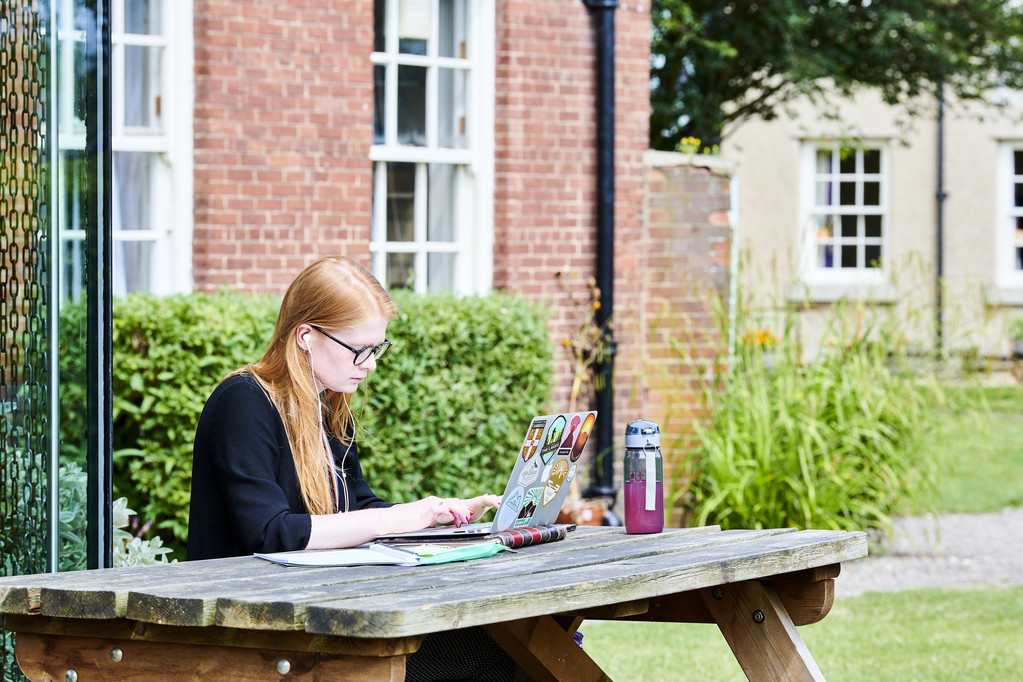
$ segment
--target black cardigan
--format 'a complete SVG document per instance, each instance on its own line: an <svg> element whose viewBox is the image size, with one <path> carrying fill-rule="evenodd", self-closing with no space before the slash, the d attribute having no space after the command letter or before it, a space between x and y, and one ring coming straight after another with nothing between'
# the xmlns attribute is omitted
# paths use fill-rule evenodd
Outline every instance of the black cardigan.
<svg viewBox="0 0 1023 682"><path fill-rule="evenodd" d="M309 543L311 517L302 500L293 457L279 413L253 378L244 374L230 377L218 386L207 401L200 417L194 441L187 560L204 559L303 549ZM351 510L391 505L375 495L362 476L357 447L353 441L344 466ZM332 438L330 446L339 470L347 446ZM341 508L346 502L341 492Z"/></svg>

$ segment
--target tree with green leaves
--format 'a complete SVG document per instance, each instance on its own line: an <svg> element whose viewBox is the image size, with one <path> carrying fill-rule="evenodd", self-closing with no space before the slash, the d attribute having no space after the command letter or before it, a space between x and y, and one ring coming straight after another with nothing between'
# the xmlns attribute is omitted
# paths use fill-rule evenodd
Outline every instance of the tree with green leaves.
<svg viewBox="0 0 1023 682"><path fill-rule="evenodd" d="M921 104L945 92L951 100L996 102L999 88L1023 89L1023 7L1018 0L763 0L757 3L732 0L652 0L652 18L650 147L673 151L683 137L698 137L706 147L719 143L725 127L753 117L773 119L795 98L806 97L824 102L829 94L853 95L860 88L877 88L886 103L904 106L911 117Z"/></svg>

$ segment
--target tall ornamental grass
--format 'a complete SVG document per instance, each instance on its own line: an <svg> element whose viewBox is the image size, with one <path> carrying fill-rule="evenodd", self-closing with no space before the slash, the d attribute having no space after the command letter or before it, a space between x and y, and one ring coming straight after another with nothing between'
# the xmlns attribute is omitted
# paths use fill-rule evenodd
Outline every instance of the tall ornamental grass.
<svg viewBox="0 0 1023 682"><path fill-rule="evenodd" d="M920 441L935 415L928 405L928 392L938 389L910 366L896 324L890 320L865 321L864 311L838 306L824 344L815 355L805 360L792 319L778 333L760 328L750 316L738 315L735 351L731 358L718 358L701 392L708 419L695 425L698 442L683 470L687 480L680 486L683 510L693 525L717 524L725 528L791 527L853 530L890 529L889 516L899 509L933 499L935 464L921 454Z"/></svg>

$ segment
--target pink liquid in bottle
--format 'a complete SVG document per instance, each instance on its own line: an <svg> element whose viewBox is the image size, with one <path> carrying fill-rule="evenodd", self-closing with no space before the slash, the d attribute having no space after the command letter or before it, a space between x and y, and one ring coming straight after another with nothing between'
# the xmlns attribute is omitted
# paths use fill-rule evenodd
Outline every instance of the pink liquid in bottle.
<svg viewBox="0 0 1023 682"><path fill-rule="evenodd" d="M640 480L629 480L624 483L625 508L624 510L626 530L628 534L656 533L663 530L664 517L663 508L663 484L660 480L653 484L655 488L654 493L656 502L653 509L647 509L646 481Z"/></svg>

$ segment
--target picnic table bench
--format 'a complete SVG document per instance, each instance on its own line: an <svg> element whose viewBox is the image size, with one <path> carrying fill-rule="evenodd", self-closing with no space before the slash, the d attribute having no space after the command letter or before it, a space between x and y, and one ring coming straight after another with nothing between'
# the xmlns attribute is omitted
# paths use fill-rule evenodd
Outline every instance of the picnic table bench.
<svg viewBox="0 0 1023 682"><path fill-rule="evenodd" d="M794 626L816 622L829 612L841 563L867 556L866 535L858 532L779 529L723 531L713 527L668 530L654 535L627 535L622 528L578 528L565 539L473 561L426 566L286 567L252 557L0 578L0 609L7 629L15 632L18 663L30 680L142 678L149 680L224 679L404 679L405 661L428 633L480 625L510 654L529 677L536 680L593 680L610 679L571 637L584 619L716 623L749 679L824 679Z"/></svg>

